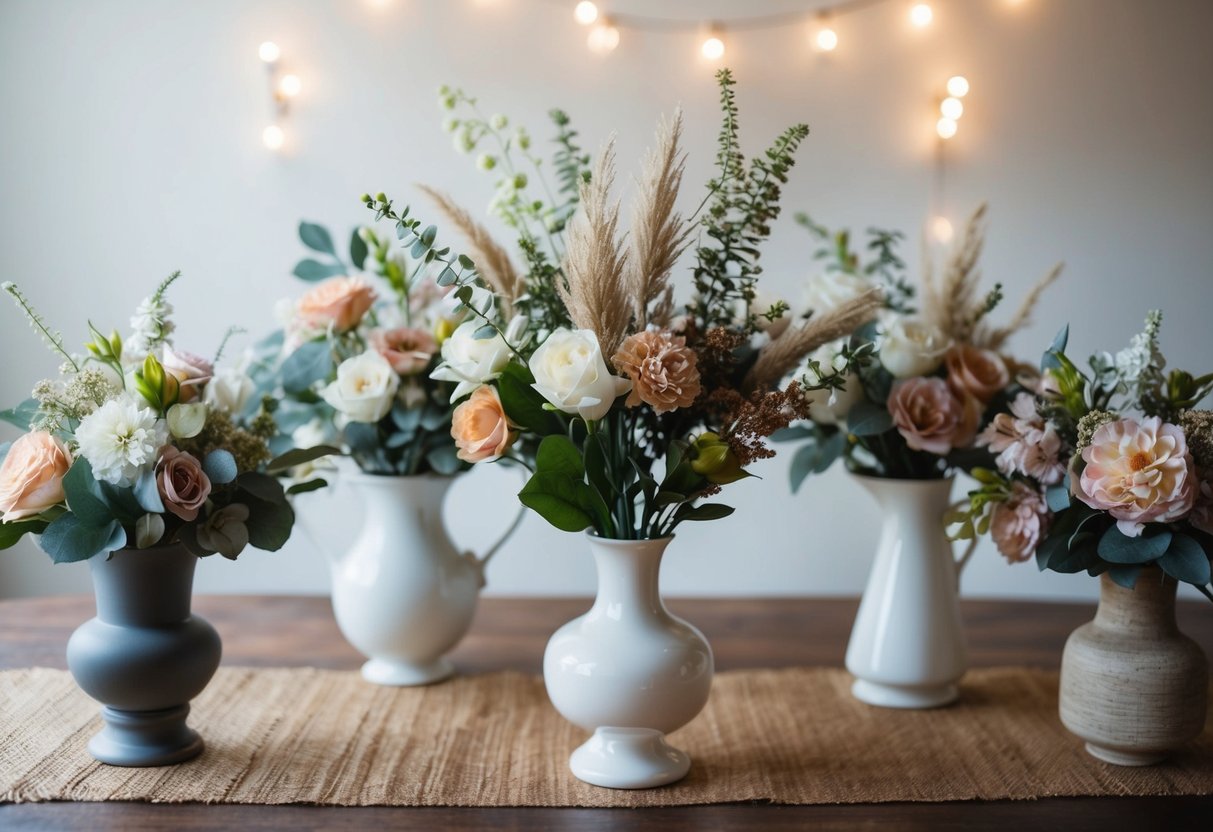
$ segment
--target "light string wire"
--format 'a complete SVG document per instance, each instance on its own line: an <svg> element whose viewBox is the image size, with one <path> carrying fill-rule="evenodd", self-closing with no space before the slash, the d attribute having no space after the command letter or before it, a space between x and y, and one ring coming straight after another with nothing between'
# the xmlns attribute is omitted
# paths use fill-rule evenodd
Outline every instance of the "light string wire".
<svg viewBox="0 0 1213 832"><path fill-rule="evenodd" d="M625 12L615 12L601 8L599 20L605 20L617 28L660 33L701 31L708 27L726 31L747 31L785 27L795 24L835 18L870 7L888 2L888 0L844 0L839 2L810 9L737 17L715 18L678 18L656 17ZM547 4L567 9L571 5L567 0L546 0Z"/></svg>

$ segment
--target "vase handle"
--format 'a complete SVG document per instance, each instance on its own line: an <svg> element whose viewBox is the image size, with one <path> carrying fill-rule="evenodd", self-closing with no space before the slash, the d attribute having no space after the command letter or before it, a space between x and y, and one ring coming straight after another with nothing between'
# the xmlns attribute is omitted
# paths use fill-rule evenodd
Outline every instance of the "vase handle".
<svg viewBox="0 0 1213 832"><path fill-rule="evenodd" d="M516 515L511 523L503 533L482 555L478 556L474 553L469 551L466 555L477 562L482 573L490 560L512 536L522 522L527 507L518 502ZM527 473L525 468L521 468L525 477Z"/></svg>

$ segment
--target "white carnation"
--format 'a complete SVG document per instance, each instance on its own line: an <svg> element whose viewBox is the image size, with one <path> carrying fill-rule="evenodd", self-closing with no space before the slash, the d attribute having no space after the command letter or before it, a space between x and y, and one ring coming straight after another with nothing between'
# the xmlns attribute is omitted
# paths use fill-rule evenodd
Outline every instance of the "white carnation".
<svg viewBox="0 0 1213 832"><path fill-rule="evenodd" d="M75 433L81 455L89 461L96 479L124 487L133 484L142 472L155 464L161 449L168 441L169 432L165 421L158 418L155 412L142 406L136 398L124 393L82 419Z"/></svg>

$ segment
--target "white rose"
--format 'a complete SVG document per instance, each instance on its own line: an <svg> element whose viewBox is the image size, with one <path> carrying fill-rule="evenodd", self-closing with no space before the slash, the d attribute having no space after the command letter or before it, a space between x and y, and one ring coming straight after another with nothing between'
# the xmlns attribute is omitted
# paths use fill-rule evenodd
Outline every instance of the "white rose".
<svg viewBox="0 0 1213 832"><path fill-rule="evenodd" d="M473 338L474 333L484 325L481 319L473 319L462 324L442 343L441 352L443 362L430 374L433 379L458 383L451 397L452 402L469 394L481 384L498 377L510 359L511 349L500 335L481 339ZM527 324L526 318L519 316L510 323L505 336L513 341L519 337Z"/></svg>
<svg viewBox="0 0 1213 832"><path fill-rule="evenodd" d="M845 303L861 296L876 285L871 279L860 275L834 270L822 272L809 279L805 296L806 307L816 315L820 315L832 311Z"/></svg>
<svg viewBox="0 0 1213 832"><path fill-rule="evenodd" d="M213 408L235 414L242 413L255 389L255 385L249 377L241 371L233 368L225 368L217 371L204 390L204 402Z"/></svg>
<svg viewBox="0 0 1213 832"><path fill-rule="evenodd" d="M611 375L603 358L597 337L593 331L560 329L552 333L530 358L529 367L535 379L534 389L562 412L578 415L587 421L600 419L608 412L616 398L631 389L631 381Z"/></svg>
<svg viewBox="0 0 1213 832"><path fill-rule="evenodd" d="M339 365L336 379L321 391L323 398L350 421L371 423L378 422L390 411L399 385L399 378L386 359L373 350L346 360Z"/></svg>
<svg viewBox="0 0 1213 832"><path fill-rule="evenodd" d="M804 399L810 406L810 419L821 425L836 425L845 420L850 410L864 398L863 384L855 373L849 373L846 378L844 388L840 390L813 390L805 393ZM841 360L837 344L827 344L816 351L811 357L819 363L823 372L828 374L831 369L841 369ZM815 383L820 381L820 375L807 368L804 373L808 381Z"/></svg>
<svg viewBox="0 0 1213 832"><path fill-rule="evenodd" d="M927 375L937 369L941 365L945 353L950 346L950 341L940 329L921 320L909 318L897 318L883 333L880 338L879 357L882 364L896 378L901 379Z"/></svg>

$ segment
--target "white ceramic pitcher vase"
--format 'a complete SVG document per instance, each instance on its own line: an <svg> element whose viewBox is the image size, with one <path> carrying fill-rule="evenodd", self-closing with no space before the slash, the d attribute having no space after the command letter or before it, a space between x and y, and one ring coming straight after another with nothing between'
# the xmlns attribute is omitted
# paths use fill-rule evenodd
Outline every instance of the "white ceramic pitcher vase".
<svg viewBox="0 0 1213 832"><path fill-rule="evenodd" d="M412 476L381 476L356 473L341 477L362 501L364 510L362 526L345 554L330 558L333 610L344 637L369 659L362 668L362 677L377 684L403 686L430 684L448 678L455 670L444 656L460 642L472 622L487 563L518 525L522 510L506 533L482 556L456 550L447 533L441 514L446 495L456 477L428 474Z"/></svg>
<svg viewBox="0 0 1213 832"><path fill-rule="evenodd" d="M845 666L855 677L851 693L862 702L888 708L929 708L949 704L958 697L958 683L967 668L967 649L959 609L959 573L972 553L975 541L958 560L945 531L944 516L948 510L953 479L913 480L855 476L879 504L882 527L877 553L848 645Z"/></svg>

